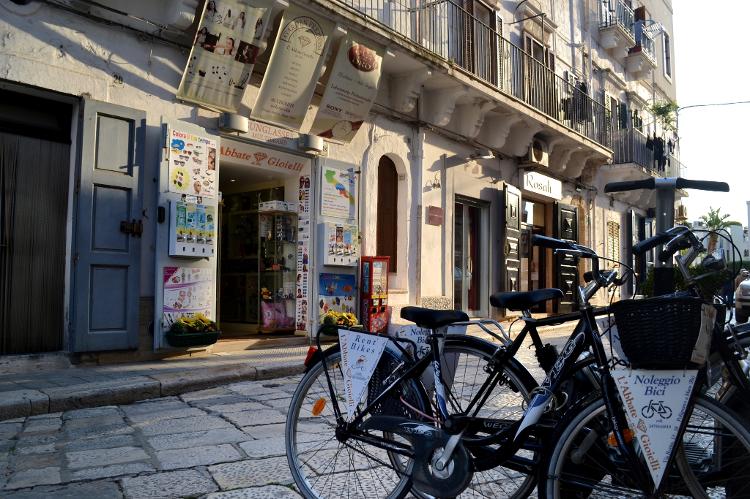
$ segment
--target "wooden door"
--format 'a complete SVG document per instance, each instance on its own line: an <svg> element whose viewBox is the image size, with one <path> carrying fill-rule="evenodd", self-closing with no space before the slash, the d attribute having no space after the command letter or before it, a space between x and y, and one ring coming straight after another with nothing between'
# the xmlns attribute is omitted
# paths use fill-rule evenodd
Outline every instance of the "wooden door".
<svg viewBox="0 0 750 499"><path fill-rule="evenodd" d="M566 313L577 309L577 300L576 291L579 283L578 268L578 258L568 254L562 254L555 257L556 279L556 287L562 290L564 295L557 307L557 312ZM561 239L578 243L578 231L577 208L560 203L556 203L555 230L555 237Z"/></svg>

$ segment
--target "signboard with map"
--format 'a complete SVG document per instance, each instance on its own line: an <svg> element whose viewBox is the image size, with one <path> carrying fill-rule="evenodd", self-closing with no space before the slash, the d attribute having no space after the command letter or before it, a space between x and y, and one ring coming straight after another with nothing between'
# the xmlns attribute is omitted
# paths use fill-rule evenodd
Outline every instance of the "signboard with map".
<svg viewBox="0 0 750 499"><path fill-rule="evenodd" d="M357 174L353 168L344 169L328 166L324 166L322 170L321 181L321 216L345 219L355 219L357 216L357 195L358 181Z"/></svg>

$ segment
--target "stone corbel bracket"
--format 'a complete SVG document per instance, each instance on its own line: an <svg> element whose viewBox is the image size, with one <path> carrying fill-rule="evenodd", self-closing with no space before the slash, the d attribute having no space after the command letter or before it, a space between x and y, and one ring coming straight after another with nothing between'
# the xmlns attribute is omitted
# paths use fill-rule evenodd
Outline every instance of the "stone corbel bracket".
<svg viewBox="0 0 750 499"><path fill-rule="evenodd" d="M565 168L562 173L567 177L573 179L579 177L589 161L593 159L594 154L590 151L584 150L580 150L573 153L567 163Z"/></svg>
<svg viewBox="0 0 750 499"><path fill-rule="evenodd" d="M423 98L424 104L420 110L422 115L420 119L438 126L446 126L450 121L453 113L456 107L457 100L468 93L468 89L463 86L459 86L426 91Z"/></svg>
<svg viewBox="0 0 750 499"><path fill-rule="evenodd" d="M481 130L488 112L497 106L491 101L480 98L475 98L471 103L457 105L450 122L449 128L461 135L472 139L477 137Z"/></svg>
<svg viewBox="0 0 750 499"><path fill-rule="evenodd" d="M423 83L432 75L432 71L425 68L420 70L398 73L391 75L389 83L390 87L390 99L392 107L397 111L403 113L410 113L415 109L421 90Z"/></svg>
<svg viewBox="0 0 750 499"><path fill-rule="evenodd" d="M487 114L480 132L478 136L479 141L484 144L498 150L502 149L506 143L512 126L520 122L522 119L521 114L504 111L496 111Z"/></svg>
<svg viewBox="0 0 750 499"><path fill-rule="evenodd" d="M530 146L535 135L543 129L542 125L527 119L522 119L512 126L504 150L506 152L513 156L522 157L527 153Z"/></svg>

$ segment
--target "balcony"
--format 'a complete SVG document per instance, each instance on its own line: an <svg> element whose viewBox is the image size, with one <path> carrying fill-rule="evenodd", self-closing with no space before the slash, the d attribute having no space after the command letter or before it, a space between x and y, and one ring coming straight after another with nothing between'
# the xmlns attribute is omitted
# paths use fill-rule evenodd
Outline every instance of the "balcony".
<svg viewBox="0 0 750 499"><path fill-rule="evenodd" d="M483 18L477 17L452 0L425 2L418 0L400 0L387 2L383 0L332 0L355 11L389 31L390 35L402 39L406 47L412 46L415 52L438 58L456 70L512 98L510 102L521 101L561 125L607 148L611 147L611 135L609 113L601 104L590 97L585 85L574 86L529 54L500 35L494 28L494 12L487 10ZM497 119L515 112L508 107L477 104L485 97L473 97L467 100L460 89L453 93L444 90L455 83L432 75L431 80L423 81L425 91L440 90L442 95L427 100L424 107L432 114L438 113L433 107L449 100L458 106L470 104L485 114L497 114ZM529 122L526 115L514 121L530 133L525 148L515 147L524 154L534 133L544 132L545 128ZM454 123L456 119L450 116L441 121ZM561 139L569 149L576 144ZM496 145L486 142L491 148ZM436 120L426 119L435 124Z"/></svg>
<svg viewBox="0 0 750 499"><path fill-rule="evenodd" d="M634 10L626 5L623 0L601 0L599 6L599 23L600 45L604 48L621 63L627 55L629 50L636 42L634 26Z"/></svg>
<svg viewBox="0 0 750 499"><path fill-rule="evenodd" d="M630 48L628 56L626 58L626 71L637 77L641 77L657 67L655 52L655 43L652 35L648 31L644 29L644 21L636 21L634 26L635 30L635 37L636 45Z"/></svg>

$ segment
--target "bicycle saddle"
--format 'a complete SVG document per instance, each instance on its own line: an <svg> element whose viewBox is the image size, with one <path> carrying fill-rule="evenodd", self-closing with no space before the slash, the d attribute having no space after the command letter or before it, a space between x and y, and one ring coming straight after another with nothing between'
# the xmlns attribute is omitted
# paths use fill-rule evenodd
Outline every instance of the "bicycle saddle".
<svg viewBox="0 0 750 499"><path fill-rule="evenodd" d="M519 311L528 310L534 306L549 300L563 297L563 293L560 289L554 288L546 288L528 292L501 292L490 295L490 302L494 307L501 308L506 308L510 310Z"/></svg>
<svg viewBox="0 0 750 499"><path fill-rule="evenodd" d="M451 323L468 321L469 317L465 312L454 310L437 310L412 306L406 306L401 309L401 318L413 322L418 326L423 328L434 329L451 324Z"/></svg>

